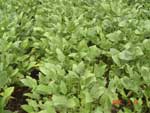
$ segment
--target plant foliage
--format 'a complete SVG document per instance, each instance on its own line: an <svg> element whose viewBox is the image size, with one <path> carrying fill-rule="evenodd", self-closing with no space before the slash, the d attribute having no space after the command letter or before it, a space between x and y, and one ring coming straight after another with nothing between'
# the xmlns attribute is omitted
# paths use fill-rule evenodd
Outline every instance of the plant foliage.
<svg viewBox="0 0 150 113"><path fill-rule="evenodd" d="M27 103L22 104L21 106L24 111L28 113L111 113L114 106L118 113L148 113L150 106L150 22L150 0L0 0L0 93L0 113L11 112L6 110L7 103L12 99L10 97L13 92L15 86L26 87L31 91L24 94ZM137 99L139 104L133 104L129 106L113 105L112 101L117 99L125 100L127 101ZM34 70L38 70L38 74L32 74ZM18 111L10 111L14 113Z"/></svg>

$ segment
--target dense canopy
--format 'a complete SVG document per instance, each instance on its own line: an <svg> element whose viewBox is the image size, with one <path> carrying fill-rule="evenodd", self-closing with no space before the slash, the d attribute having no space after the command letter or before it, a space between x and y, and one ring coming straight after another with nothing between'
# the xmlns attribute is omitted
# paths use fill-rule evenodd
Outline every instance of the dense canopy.
<svg viewBox="0 0 150 113"><path fill-rule="evenodd" d="M0 113L150 113L149 109L150 107L150 0L0 0Z"/></svg>

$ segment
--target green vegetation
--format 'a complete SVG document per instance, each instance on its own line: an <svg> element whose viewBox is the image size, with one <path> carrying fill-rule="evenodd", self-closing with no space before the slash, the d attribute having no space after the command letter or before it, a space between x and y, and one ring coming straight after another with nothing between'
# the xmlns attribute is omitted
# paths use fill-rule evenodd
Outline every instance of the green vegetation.
<svg viewBox="0 0 150 113"><path fill-rule="evenodd" d="M23 113L22 109L27 113L149 113L150 105L150 0L0 0L0 113ZM124 103L116 105L112 103L115 100L122 100L126 101L131 100L130 106ZM134 103L135 98L138 103Z"/></svg>

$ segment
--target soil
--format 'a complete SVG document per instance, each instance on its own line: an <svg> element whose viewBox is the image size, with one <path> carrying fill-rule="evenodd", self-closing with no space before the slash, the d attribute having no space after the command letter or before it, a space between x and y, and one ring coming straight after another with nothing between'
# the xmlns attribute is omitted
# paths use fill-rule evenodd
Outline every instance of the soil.
<svg viewBox="0 0 150 113"><path fill-rule="evenodd" d="M111 113L118 113L119 109L117 107L113 106L112 105Z"/></svg>
<svg viewBox="0 0 150 113"><path fill-rule="evenodd" d="M31 77L37 80L39 79L39 72L41 72L37 69L35 68L31 70L30 75Z"/></svg>
<svg viewBox="0 0 150 113"><path fill-rule="evenodd" d="M14 90L14 91L11 96L13 97L9 100L7 106L6 104L6 109L7 109L14 112L17 111L19 113L26 113L21 107L21 105L27 104L26 100L26 96L25 98L24 94L30 92L30 89L26 87L16 86ZM32 69L30 72L30 76L35 79L38 80L39 78L39 70L37 69Z"/></svg>
<svg viewBox="0 0 150 113"><path fill-rule="evenodd" d="M12 97L9 101L6 107L6 109L7 109L14 112L17 111L19 113L27 113L21 109L21 105L26 104L27 104L26 99L26 97L24 95L25 93L30 92L30 89L26 87L15 87L13 94L12 92Z"/></svg>

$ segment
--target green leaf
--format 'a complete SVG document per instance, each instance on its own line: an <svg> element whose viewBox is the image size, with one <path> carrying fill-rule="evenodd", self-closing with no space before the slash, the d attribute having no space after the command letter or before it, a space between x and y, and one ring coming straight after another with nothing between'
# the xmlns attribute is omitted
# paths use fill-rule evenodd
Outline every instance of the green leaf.
<svg viewBox="0 0 150 113"><path fill-rule="evenodd" d="M42 94L46 94L47 95L52 93L51 89L52 88L46 85L41 84L37 86L36 91L37 93Z"/></svg>
<svg viewBox="0 0 150 113"><path fill-rule="evenodd" d="M104 74L106 70L106 64L102 63L98 64L99 65L95 64L94 68L94 72L97 78L98 77L102 77Z"/></svg>
<svg viewBox="0 0 150 113"><path fill-rule="evenodd" d="M136 47L135 49L134 47L134 52L135 56L140 56L144 55L144 54L141 48L140 47Z"/></svg>
<svg viewBox="0 0 150 113"><path fill-rule="evenodd" d="M67 89L66 84L64 81L61 81L60 85L60 89L61 93L66 94L67 93Z"/></svg>
<svg viewBox="0 0 150 113"><path fill-rule="evenodd" d="M4 108L6 105L10 97L14 90L14 87L10 87L6 88L2 94L2 97L0 97L0 112L4 113L2 112L4 112Z"/></svg>
<svg viewBox="0 0 150 113"><path fill-rule="evenodd" d="M100 99L100 102L104 111L108 113L110 113L111 105L111 101L109 96L110 95L106 93L108 92L105 92Z"/></svg>
<svg viewBox="0 0 150 113"><path fill-rule="evenodd" d="M84 102L83 100L84 104L87 104L93 102L93 99L89 91L87 90L86 90L82 92L84 97Z"/></svg>
<svg viewBox="0 0 150 113"><path fill-rule="evenodd" d="M119 55L119 57L122 61L123 60L129 61L134 59L135 58L133 54L134 53L129 52L131 51L126 50L122 51Z"/></svg>
<svg viewBox="0 0 150 113"><path fill-rule="evenodd" d="M123 20L125 21L120 21L118 25L120 27L125 27L127 25L127 21Z"/></svg>
<svg viewBox="0 0 150 113"><path fill-rule="evenodd" d="M14 90L14 87L10 87L8 88L7 88L4 90L3 97L4 100L7 100L11 95Z"/></svg>
<svg viewBox="0 0 150 113"><path fill-rule="evenodd" d="M150 69L148 67L142 66L141 69L141 74L145 82L145 83L149 84L150 82Z"/></svg>
<svg viewBox="0 0 150 113"><path fill-rule="evenodd" d="M46 80L52 79L53 80L57 80L56 68L59 68L57 66L51 63L44 63L44 64L39 67L41 68L39 68L41 72L45 75L46 75Z"/></svg>
<svg viewBox="0 0 150 113"><path fill-rule="evenodd" d="M0 96L0 112L3 113L4 111L4 102L2 96Z"/></svg>
<svg viewBox="0 0 150 113"><path fill-rule="evenodd" d="M69 108L74 108L78 106L80 106L79 103L79 102L78 98L75 97L71 97L73 98L68 99L67 106Z"/></svg>
<svg viewBox="0 0 150 113"><path fill-rule="evenodd" d="M146 39L143 41L143 45L146 50L150 50L150 39Z"/></svg>
<svg viewBox="0 0 150 113"><path fill-rule="evenodd" d="M21 108L26 111L26 112L31 113L34 111L33 107L29 105L22 105Z"/></svg>
<svg viewBox="0 0 150 113"><path fill-rule="evenodd" d="M98 84L97 84L93 86L90 92L92 97L92 98L97 99L104 93L105 90L106 89Z"/></svg>
<svg viewBox="0 0 150 113"><path fill-rule="evenodd" d="M0 76L0 88L4 87L4 84L5 86L8 81L8 78L5 72L2 72Z"/></svg>
<svg viewBox="0 0 150 113"><path fill-rule="evenodd" d="M77 73L78 74L83 74L85 70L85 66L84 62L80 62L78 65L74 64L73 65L73 71Z"/></svg>
<svg viewBox="0 0 150 113"><path fill-rule="evenodd" d="M106 36L109 40L113 42L117 42L123 39L122 34L123 33L119 30L117 31L116 31L112 33L106 35Z"/></svg>
<svg viewBox="0 0 150 113"><path fill-rule="evenodd" d="M102 108L101 107L97 107L94 111L94 113L103 113Z"/></svg>
<svg viewBox="0 0 150 113"><path fill-rule="evenodd" d="M125 76L126 77L121 78L121 82L123 86L127 89L133 90L133 91L137 92L139 88L139 87L136 82L136 81L133 80Z"/></svg>
<svg viewBox="0 0 150 113"><path fill-rule="evenodd" d="M34 79L28 76L27 75L26 79L22 79L21 82L26 86L30 88L33 88L33 90L36 86L37 88L37 81Z"/></svg>
<svg viewBox="0 0 150 113"><path fill-rule="evenodd" d="M113 60L119 67L120 65L119 55L120 51L116 50L118 49L112 48L111 47L110 52Z"/></svg>
<svg viewBox="0 0 150 113"><path fill-rule="evenodd" d="M57 95L59 96L55 95L52 97L53 105L56 106L62 106L66 107L67 106L67 102L68 102L66 97L61 95Z"/></svg>
<svg viewBox="0 0 150 113"><path fill-rule="evenodd" d="M95 74L91 73L88 71L86 71L84 75L84 76L81 77L81 86L82 90L84 87L88 87L90 85L95 83L96 81L96 79Z"/></svg>
<svg viewBox="0 0 150 113"><path fill-rule="evenodd" d="M88 57L93 58L94 58L100 55L100 49L97 48L95 44L94 46L89 47Z"/></svg>
<svg viewBox="0 0 150 113"><path fill-rule="evenodd" d="M56 113L55 109L52 105L52 102L50 101L46 101L44 104L44 108L43 109L47 111L49 113Z"/></svg>
<svg viewBox="0 0 150 113"><path fill-rule="evenodd" d="M64 62L65 58L65 56L61 50L57 48L56 51L58 60L61 62Z"/></svg>
<svg viewBox="0 0 150 113"><path fill-rule="evenodd" d="M38 113L49 113L45 110L43 110Z"/></svg>

